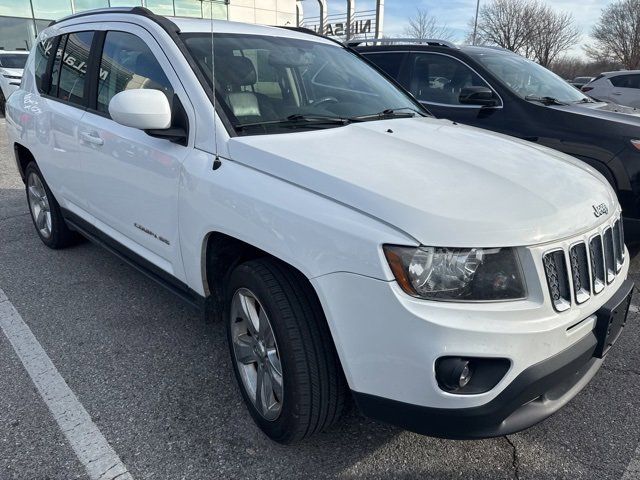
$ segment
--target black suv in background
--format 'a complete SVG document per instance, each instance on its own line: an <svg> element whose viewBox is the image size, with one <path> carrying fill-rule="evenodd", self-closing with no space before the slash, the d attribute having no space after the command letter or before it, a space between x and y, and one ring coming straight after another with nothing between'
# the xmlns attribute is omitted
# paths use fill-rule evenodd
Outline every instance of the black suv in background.
<svg viewBox="0 0 640 480"><path fill-rule="evenodd" d="M435 116L509 135L544 145L574 156L587 163L603 174L616 189L625 217L626 238L631 242L640 242L640 110L595 101L547 69L510 51L491 47L457 46L445 41L392 39L369 41L377 45L367 46L362 43L351 46L392 77L408 90Z"/></svg>

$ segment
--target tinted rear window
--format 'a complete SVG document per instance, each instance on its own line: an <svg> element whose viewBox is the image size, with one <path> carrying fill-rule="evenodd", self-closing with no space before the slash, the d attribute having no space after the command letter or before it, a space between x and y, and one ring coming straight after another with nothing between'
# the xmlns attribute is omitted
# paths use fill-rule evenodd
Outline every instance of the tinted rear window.
<svg viewBox="0 0 640 480"><path fill-rule="evenodd" d="M88 59L93 37L93 32L76 32L68 35L62 59L62 67L60 74L58 94L58 98L79 105L84 105L84 88L86 77Z"/></svg>
<svg viewBox="0 0 640 480"><path fill-rule="evenodd" d="M402 65L407 54L402 53L396 53L386 52L384 53L373 53L364 55L366 58L375 64L393 78L398 79Z"/></svg>
<svg viewBox="0 0 640 480"><path fill-rule="evenodd" d="M615 76L610 78L611 83L616 87L621 88L629 88L640 89L640 75L634 74L630 75L621 75Z"/></svg>
<svg viewBox="0 0 640 480"><path fill-rule="evenodd" d="M36 87L40 93L46 93L45 91L48 87L49 82L47 78L47 68L50 56L51 56L55 42L54 38L38 42L35 51L35 73Z"/></svg>
<svg viewBox="0 0 640 480"><path fill-rule="evenodd" d="M7 68L12 68L23 69L26 63L28 56L27 54L0 54L0 67Z"/></svg>

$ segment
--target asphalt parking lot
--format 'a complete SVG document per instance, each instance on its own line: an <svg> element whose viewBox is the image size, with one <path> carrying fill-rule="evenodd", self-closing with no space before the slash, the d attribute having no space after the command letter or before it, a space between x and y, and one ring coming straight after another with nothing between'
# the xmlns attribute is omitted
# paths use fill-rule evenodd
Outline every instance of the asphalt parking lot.
<svg viewBox="0 0 640 480"><path fill-rule="evenodd" d="M592 383L562 411L541 424L520 434L483 441L454 442L419 436L362 418L354 411L338 427L295 447L282 447L267 440L252 423L234 383L222 324L206 324L198 313L106 251L88 242L64 251L51 251L41 244L29 218L24 191L5 138L5 120L0 117L0 307L0 316L11 304L37 340L59 374L119 460L134 479L402 478L447 479L639 479L640 471L640 314L633 304L629 326ZM7 335L0 334L0 479L90 479L81 455L72 446L25 367L25 355L20 356ZM102 479L131 478L106 466ZM636 258L633 269L635 282L640 285L640 258ZM37 372L46 382L52 371Z"/></svg>

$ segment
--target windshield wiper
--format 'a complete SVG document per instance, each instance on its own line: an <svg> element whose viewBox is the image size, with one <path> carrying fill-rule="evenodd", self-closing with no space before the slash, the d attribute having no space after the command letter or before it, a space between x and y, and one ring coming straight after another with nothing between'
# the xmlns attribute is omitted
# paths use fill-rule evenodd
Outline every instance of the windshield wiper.
<svg viewBox="0 0 640 480"><path fill-rule="evenodd" d="M290 126L301 127L308 127L329 125L347 125L357 120L342 117L322 116L318 116L299 114L295 114L283 119L267 121L247 123L235 125L235 129L239 130L243 130L248 128L266 126L279 126L286 127Z"/></svg>
<svg viewBox="0 0 640 480"><path fill-rule="evenodd" d="M583 103L599 103L589 98L584 98L576 102L574 102L578 104Z"/></svg>
<svg viewBox="0 0 640 480"><path fill-rule="evenodd" d="M540 97L540 96L533 95L525 96L525 100L530 101L536 101L541 103L545 105L561 105L565 106L569 104L562 102L557 99L553 97L547 96Z"/></svg>
<svg viewBox="0 0 640 480"><path fill-rule="evenodd" d="M350 117L349 120L354 121L366 121L387 119L400 118L412 118L419 114L422 116L424 116L421 112L408 108L399 108L397 109L387 109L381 112L373 114L353 117ZM406 110L412 110L408 112Z"/></svg>

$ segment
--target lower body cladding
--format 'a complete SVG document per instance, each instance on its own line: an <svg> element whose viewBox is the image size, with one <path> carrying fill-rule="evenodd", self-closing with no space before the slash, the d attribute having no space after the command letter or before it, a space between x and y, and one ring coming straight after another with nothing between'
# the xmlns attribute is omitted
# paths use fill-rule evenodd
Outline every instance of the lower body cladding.
<svg viewBox="0 0 640 480"><path fill-rule="evenodd" d="M365 415L421 434L452 439L484 438L509 434L528 428L555 413L574 397L596 374L608 350L617 339L625 323L634 283L627 279L628 261L626 266L601 296L589 300L590 307L577 306L561 314L550 313L540 319L540 309L547 311L535 300L478 305L424 302L405 296L395 283L344 273L339 273L316 278L314 282L327 316L347 379L359 409ZM474 388L448 389L457 379Z"/></svg>

